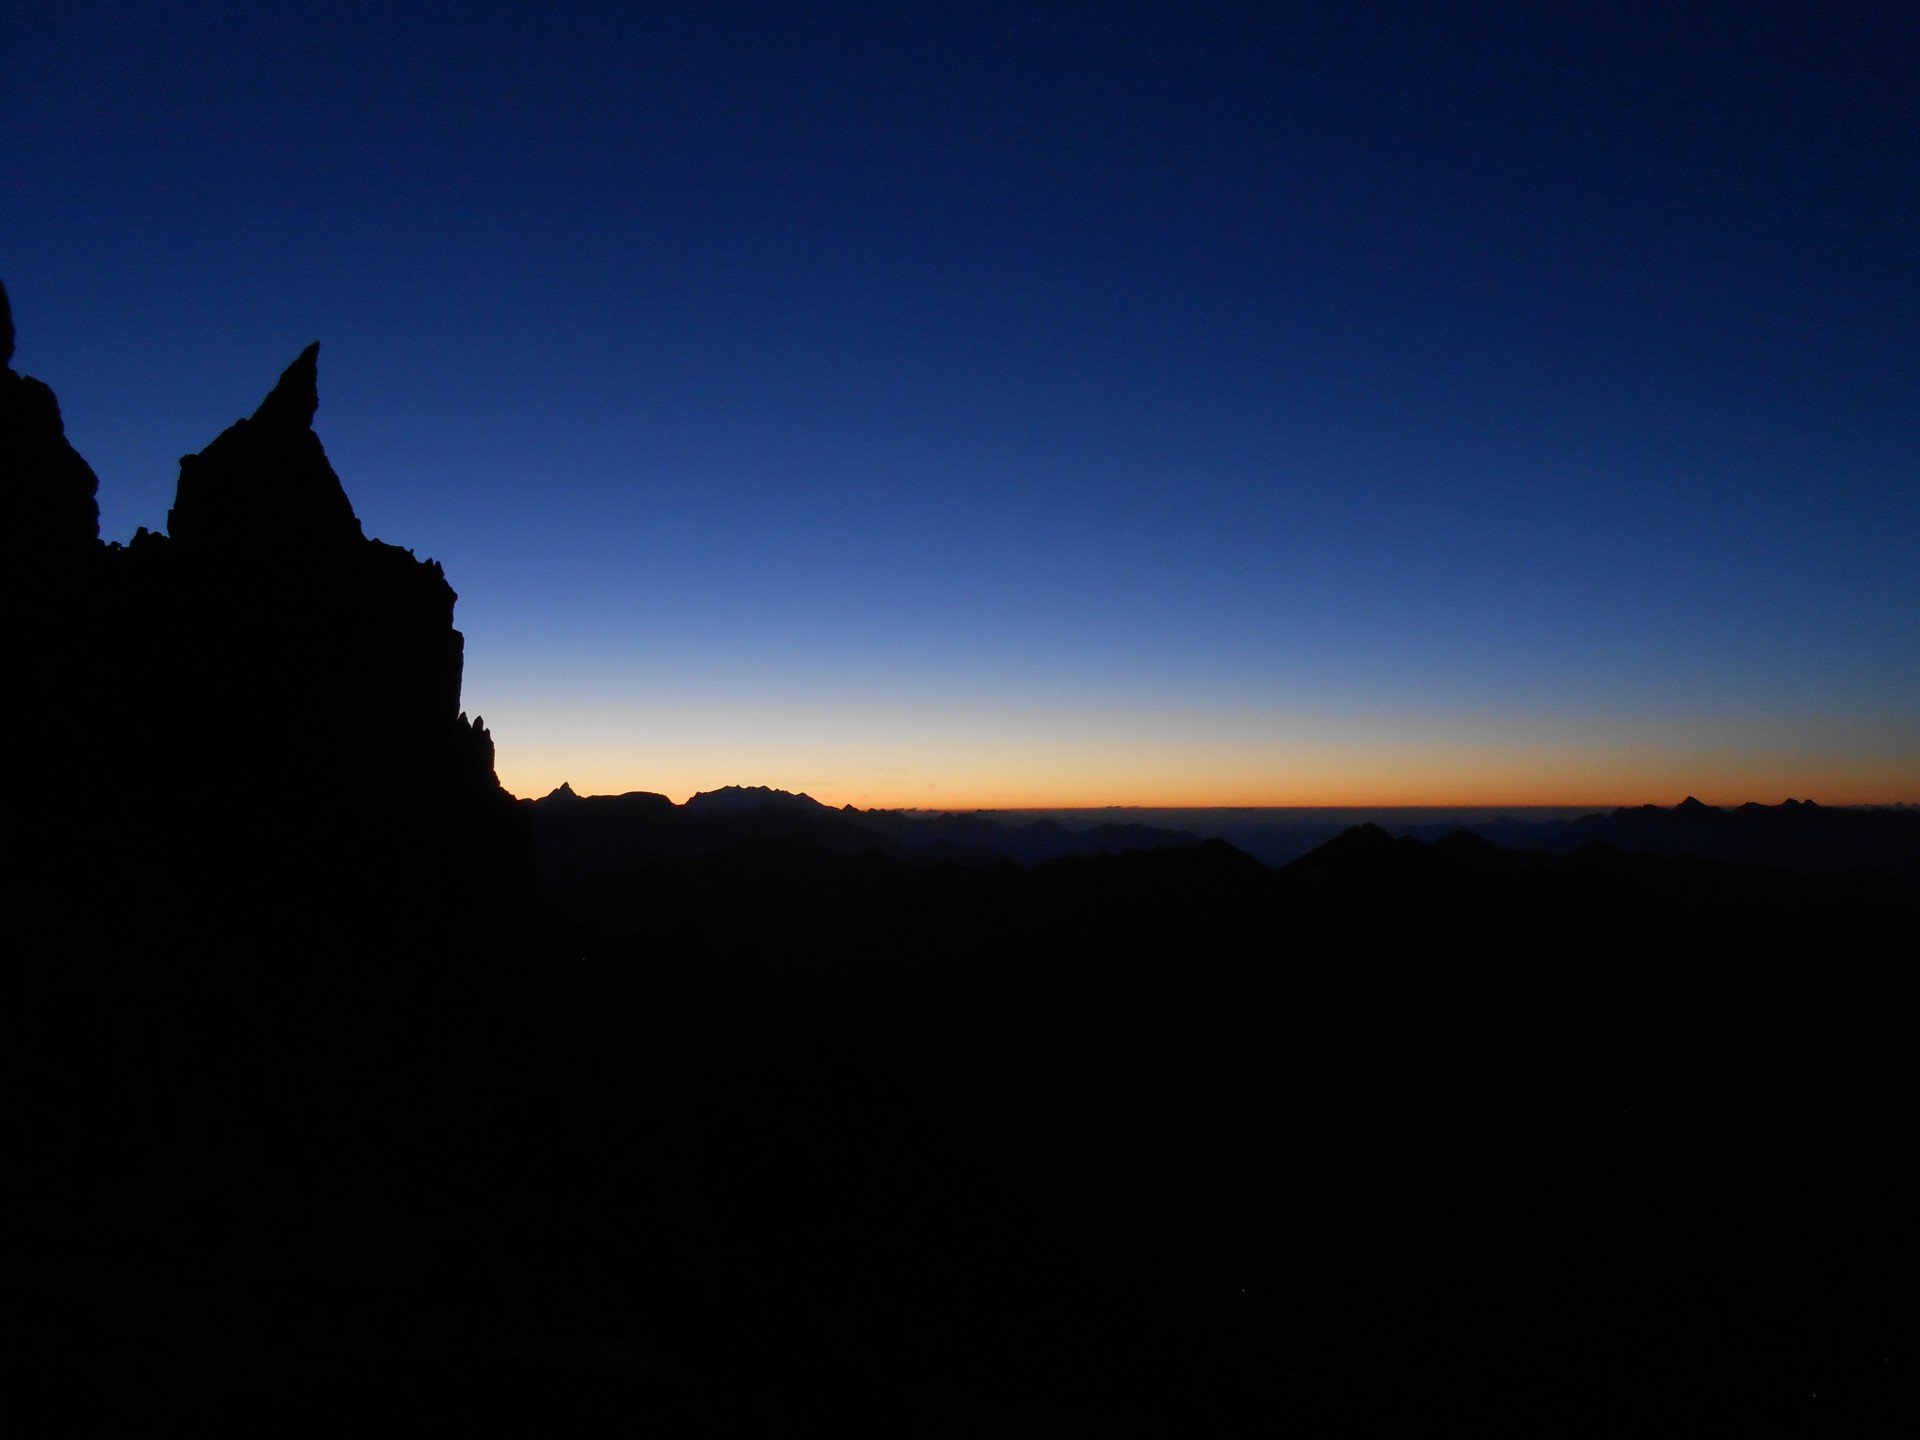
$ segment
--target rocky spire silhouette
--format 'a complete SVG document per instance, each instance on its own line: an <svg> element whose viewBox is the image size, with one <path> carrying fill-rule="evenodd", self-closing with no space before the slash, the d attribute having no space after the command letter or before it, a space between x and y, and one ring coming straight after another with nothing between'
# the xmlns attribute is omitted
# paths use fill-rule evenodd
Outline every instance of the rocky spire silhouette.
<svg viewBox="0 0 1920 1440"><path fill-rule="evenodd" d="M166 535L142 529L125 547L99 542L94 473L66 441L53 392L39 381L0 371L0 485L9 505L7 586L13 601L23 705L11 739L33 762L23 786L24 812L48 817L21 894L31 899L24 929L41 952L162 955L185 949L240 966L259 935L273 934L283 959L302 952L317 963L365 934L407 930L436 952L483 946L480 915L497 911L495 897L532 896L528 824L495 778L491 737L460 711L463 639L452 623L456 597L438 564L367 537L312 425L318 402L316 344L301 351L254 411L183 461ZM190 917L219 914L218 936ZM94 917L83 939L73 926L80 915Z"/></svg>
<svg viewBox="0 0 1920 1440"><path fill-rule="evenodd" d="M168 516L169 536L188 545L230 545L279 551L332 549L366 538L343 488L311 426L317 406L317 341L291 363L251 417L237 422L196 455L183 456L175 503Z"/></svg>
<svg viewBox="0 0 1920 1440"><path fill-rule="evenodd" d="M274 387L255 410L250 423L296 431L310 429L319 404L317 368L319 342L314 341L287 367Z"/></svg>

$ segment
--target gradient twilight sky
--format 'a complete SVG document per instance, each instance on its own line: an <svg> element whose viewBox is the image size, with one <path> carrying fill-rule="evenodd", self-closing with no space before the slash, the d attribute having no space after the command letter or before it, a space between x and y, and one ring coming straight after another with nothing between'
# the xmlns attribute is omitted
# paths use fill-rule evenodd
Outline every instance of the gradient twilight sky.
<svg viewBox="0 0 1920 1440"><path fill-rule="evenodd" d="M73 442L98 470L104 536L163 526L180 457L250 410L308 340L322 340L320 433L369 533L444 562L467 639L466 708L488 719L504 784L522 794L773 785L862 806L1565 804L1920 799L1920 7L1889 4L728 4L256 4L17 5L0 10L0 264L21 338L15 367L55 386Z"/></svg>

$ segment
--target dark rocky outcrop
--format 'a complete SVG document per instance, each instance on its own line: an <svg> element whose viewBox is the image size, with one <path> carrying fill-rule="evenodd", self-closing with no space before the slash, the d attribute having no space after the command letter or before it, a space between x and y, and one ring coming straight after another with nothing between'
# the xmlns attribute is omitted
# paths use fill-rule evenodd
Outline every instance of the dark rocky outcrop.
<svg viewBox="0 0 1920 1440"><path fill-rule="evenodd" d="M0 596L9 620L10 687L16 699L8 708L6 732L16 763L10 789L21 815L41 817L76 774L87 771L94 733L105 727L103 708L109 701L107 671L97 645L102 550L98 538L97 476L67 439L58 403L50 387L11 368L16 341L9 301L0 286L0 346L6 368L0 370L0 504L5 506L4 540L0 540ZM18 865L23 898L42 894L62 838L57 828Z"/></svg>
<svg viewBox="0 0 1920 1440"><path fill-rule="evenodd" d="M250 419L238 421L202 452L182 458L177 498L168 515L168 533L178 544L278 555L290 552L340 550L364 539L360 523L311 426L318 405L317 368L319 346L315 342L290 365Z"/></svg>
<svg viewBox="0 0 1920 1440"><path fill-rule="evenodd" d="M107 950L173 948L254 950L269 933L277 944L319 954L373 931L432 933L443 947L460 928L484 928L505 897L530 896L531 854L524 821L493 777L491 739L459 710L463 639L452 623L455 595L438 565L366 537L311 425L317 401L317 345L300 354L255 412L183 462L167 535L141 530L127 546L98 543L93 474L65 441L50 390L7 372L4 444L21 501L12 541L33 558L23 684L52 703L21 716L19 743L42 760L24 798L57 840L28 904L45 948L102 950L101 927L120 933Z"/></svg>
<svg viewBox="0 0 1920 1440"><path fill-rule="evenodd" d="M7 596L16 633L8 730L18 765L9 814L16 843L7 871L8 963L0 971L9 1166L29 1187L7 1195L8 1264L33 1255L36 1365L14 1325L1 1334L8 1392L65 1392L83 1430L116 1410L92 1352L106 1300L90 1286L87 1254L112 1235L145 1271L178 1252L212 1265L226 1240L204 1225L252 1227L269 1267L240 1281L264 1295L300 1244L263 1196L284 1192L336 1248L384 1242L330 1198L337 1187L376 1184L360 1155L436 1104L453 1129L498 1023L475 1017L450 1041L438 1016L506 1014L496 997L515 967L545 952L526 821L494 777L491 737L459 710L462 642L441 567L364 536L312 426L317 349L307 350L255 411L184 462L169 535L140 530L127 545L99 541L94 474L66 440L51 389L8 369L0 380L0 456L9 506ZM175 1306L205 1302L198 1271L149 1282Z"/></svg>
<svg viewBox="0 0 1920 1440"><path fill-rule="evenodd" d="M57 400L47 384L12 370L15 337L9 301L0 287L0 443L0 473L6 512L6 567L15 574L8 583L28 588L22 568L37 582L45 572L74 564L98 539L97 476L67 440Z"/></svg>

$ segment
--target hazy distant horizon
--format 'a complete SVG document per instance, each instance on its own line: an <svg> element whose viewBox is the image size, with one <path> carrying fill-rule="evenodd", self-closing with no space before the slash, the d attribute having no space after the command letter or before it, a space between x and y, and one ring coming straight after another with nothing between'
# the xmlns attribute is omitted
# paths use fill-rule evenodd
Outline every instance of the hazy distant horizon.
<svg viewBox="0 0 1920 1440"><path fill-rule="evenodd" d="M1183 832L1204 840L1223 840L1268 865L1285 866L1354 826L1374 825L1392 835L1435 841L1453 829L1505 830L1513 822L1546 833L1561 823L1652 802L1669 809L1685 796L1656 801L1601 805L1381 806L1140 806L1118 805L1090 807L888 807L885 812L934 827L943 815L986 820L1015 831L1038 822L1048 822L1068 831L1089 831L1104 825ZM1828 810L1855 808L1820 804ZM1904 803L1886 801L1886 809ZM878 807L859 807L862 814ZM808 796L824 805L823 797Z"/></svg>
<svg viewBox="0 0 1920 1440"><path fill-rule="evenodd" d="M1689 797L1716 808L1731 809L1750 803L1775 806L1788 800L1811 801L1827 808L1914 808L1920 802L1898 798L1855 802L1828 801L1816 795L1750 796L1728 801L1689 791L1680 795L1595 802L1500 804L1166 805L1125 804L1036 806L1006 805L854 805L855 810L882 810L910 815L974 815L1020 822L1048 818L1058 823L1095 825L1123 817L1145 817L1149 823L1174 828L1193 828L1172 817L1191 817L1202 824L1218 820L1282 823L1296 817L1304 823L1354 817L1349 823L1425 825L1456 817L1470 817L1463 823L1479 823L1500 818L1551 820L1646 805L1673 807ZM676 805L684 805L696 795L731 788L763 788L815 800L826 807L839 810L845 803L801 789L774 785L719 786L678 796L640 785L606 792L569 785L581 799L639 793L663 795ZM520 799L539 799L556 786L538 795L516 795Z"/></svg>

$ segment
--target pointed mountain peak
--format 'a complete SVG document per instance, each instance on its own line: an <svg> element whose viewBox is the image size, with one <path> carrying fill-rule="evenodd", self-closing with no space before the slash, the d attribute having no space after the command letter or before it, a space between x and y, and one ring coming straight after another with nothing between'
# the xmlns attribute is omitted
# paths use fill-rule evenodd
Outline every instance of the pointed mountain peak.
<svg viewBox="0 0 1920 1440"><path fill-rule="evenodd" d="M317 377L317 358L320 344L316 341L305 349L286 369L273 389L264 399L251 417L253 423L300 429L310 429L318 404Z"/></svg>
<svg viewBox="0 0 1920 1440"><path fill-rule="evenodd" d="M305 552L364 542L363 530L311 424L317 404L317 341L290 364L250 419L236 422L197 455L183 456L175 503L168 516L169 534L178 542L232 546L237 553L282 554L290 549Z"/></svg>
<svg viewBox="0 0 1920 1440"><path fill-rule="evenodd" d="M1360 856L1376 856L1392 851L1394 844L1393 837L1384 829L1372 822L1350 827L1309 853L1309 857L1317 857L1323 862L1330 860L1345 862Z"/></svg>

